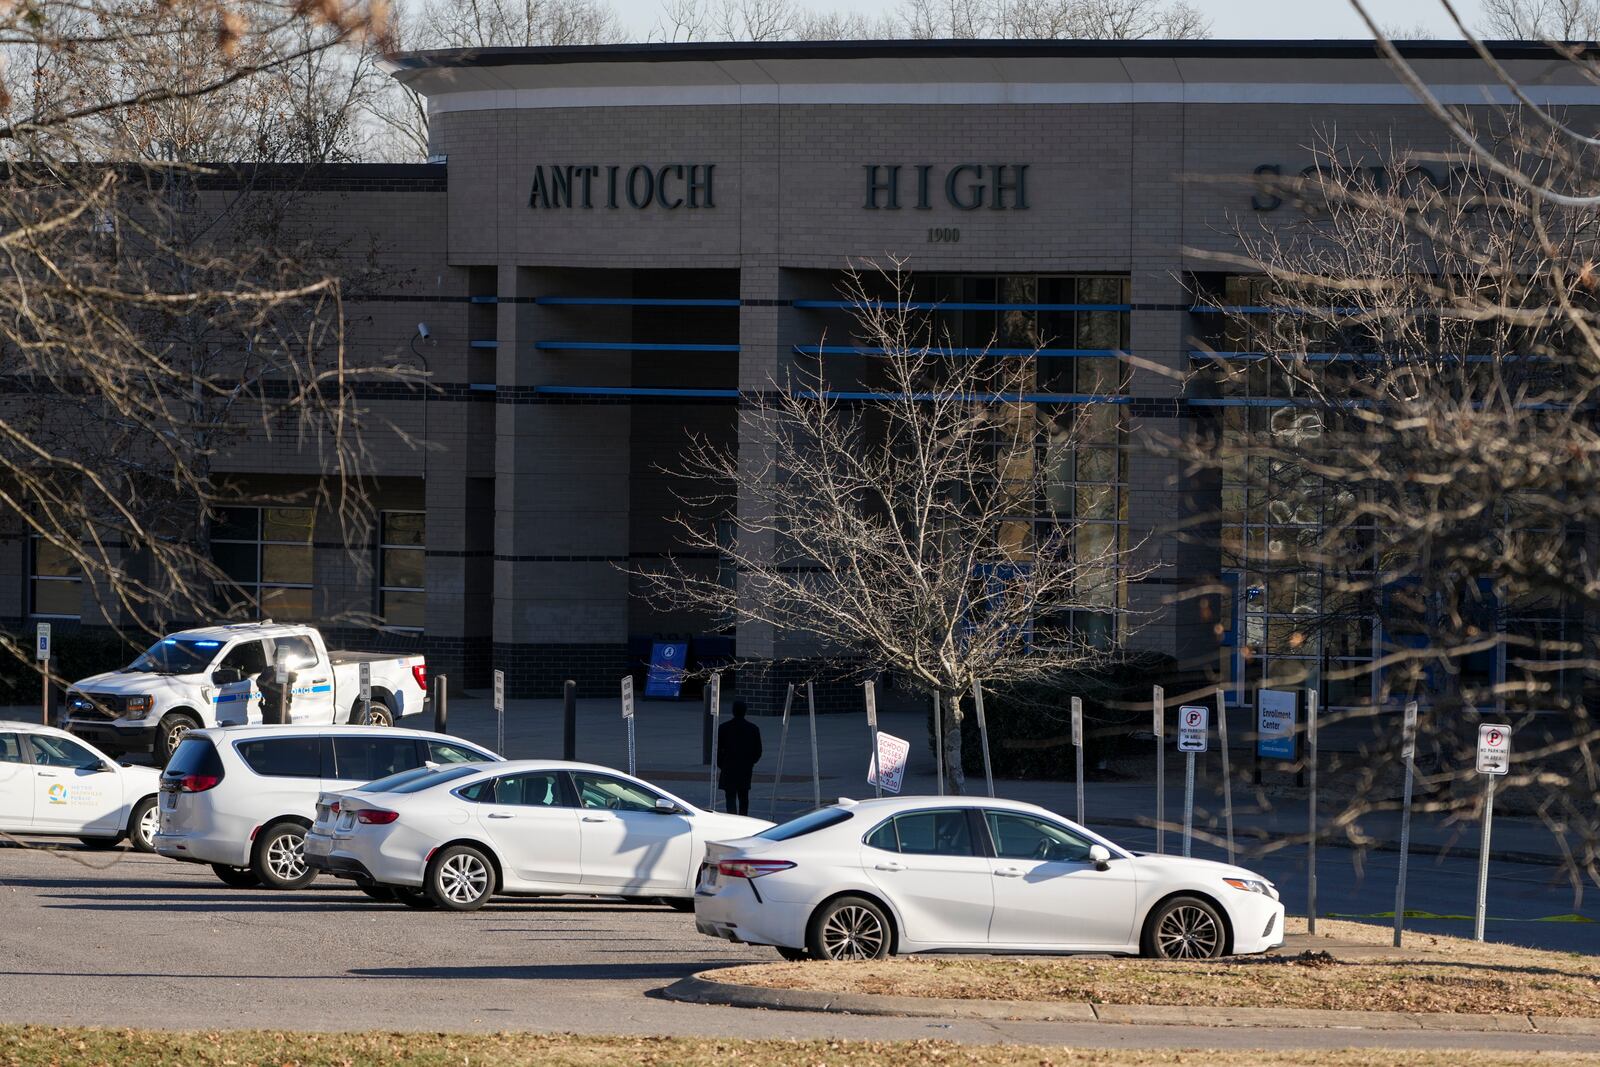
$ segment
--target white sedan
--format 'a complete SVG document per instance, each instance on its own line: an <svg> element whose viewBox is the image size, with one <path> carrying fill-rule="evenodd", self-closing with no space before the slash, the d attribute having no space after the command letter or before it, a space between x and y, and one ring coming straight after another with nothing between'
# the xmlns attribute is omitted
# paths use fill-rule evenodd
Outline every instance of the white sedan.
<svg viewBox="0 0 1600 1067"><path fill-rule="evenodd" d="M745 837L772 825L764 820L704 811L642 780L599 765L546 760L448 766L400 783L371 783L383 791L356 789L321 794L315 823L305 838L305 857L309 866L393 889L404 904L462 910L480 908L494 893L535 895L574 894L664 899L685 911L692 908L694 881L710 840Z"/></svg>
<svg viewBox="0 0 1600 1067"><path fill-rule="evenodd" d="M1131 853L1079 825L1035 805L987 798L903 797L832 805L743 840L711 844L695 895L697 928L704 934L737 942L774 946L786 958L860 959L925 951L1084 952L1190 958L1262 952L1283 942L1284 909L1271 882L1250 870L1205 860Z"/></svg>
<svg viewBox="0 0 1600 1067"><path fill-rule="evenodd" d="M19 834L77 837L91 848L112 848L125 837L137 851L151 852L157 823L156 801L161 775L153 768L118 764L106 754L62 730L32 723L0 721L0 832Z"/></svg>

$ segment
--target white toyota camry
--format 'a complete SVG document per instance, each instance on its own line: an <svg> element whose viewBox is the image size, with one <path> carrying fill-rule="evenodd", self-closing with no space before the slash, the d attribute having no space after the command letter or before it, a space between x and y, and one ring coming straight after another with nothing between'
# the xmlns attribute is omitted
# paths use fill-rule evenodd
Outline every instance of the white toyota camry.
<svg viewBox="0 0 1600 1067"><path fill-rule="evenodd" d="M314 825L305 838L305 859L311 867L393 888L402 903L467 911L481 906L495 893L535 895L570 894L662 898L683 910L692 909L694 881L710 840L745 837L772 825L764 820L704 811L664 790L610 768L582 763L526 760L444 767L397 783L392 778L361 788L321 794Z"/></svg>
<svg viewBox="0 0 1600 1067"><path fill-rule="evenodd" d="M1250 870L1206 860L1133 853L1074 823L1035 805L987 798L907 797L856 802L844 800L748 838L710 845L695 895L696 922L701 933L733 941L774 946L786 958L859 959L925 951L1086 952L1190 958L1261 952L1283 943L1284 908L1272 883Z"/></svg>

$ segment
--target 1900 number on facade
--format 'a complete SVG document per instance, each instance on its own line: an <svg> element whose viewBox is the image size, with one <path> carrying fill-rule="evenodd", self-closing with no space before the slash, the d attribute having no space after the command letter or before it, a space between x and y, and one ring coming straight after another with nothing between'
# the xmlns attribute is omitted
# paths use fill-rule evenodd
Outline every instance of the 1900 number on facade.
<svg viewBox="0 0 1600 1067"><path fill-rule="evenodd" d="M927 243L958 243L960 239L960 228L946 227L930 227L927 231Z"/></svg>

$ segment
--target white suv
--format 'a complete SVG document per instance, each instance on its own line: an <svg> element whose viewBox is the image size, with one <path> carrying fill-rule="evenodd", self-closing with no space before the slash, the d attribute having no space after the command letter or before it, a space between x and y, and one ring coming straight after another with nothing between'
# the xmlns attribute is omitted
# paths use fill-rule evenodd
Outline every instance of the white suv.
<svg viewBox="0 0 1600 1067"><path fill-rule="evenodd" d="M318 873L303 860L304 834L313 822L319 792L350 787L433 765L500 760L494 753L452 737L424 731L353 726L292 727L278 726L240 726L196 730L185 734L162 774L156 852L173 859L210 864L223 883L240 888L262 885L278 889L298 889L310 883Z"/></svg>

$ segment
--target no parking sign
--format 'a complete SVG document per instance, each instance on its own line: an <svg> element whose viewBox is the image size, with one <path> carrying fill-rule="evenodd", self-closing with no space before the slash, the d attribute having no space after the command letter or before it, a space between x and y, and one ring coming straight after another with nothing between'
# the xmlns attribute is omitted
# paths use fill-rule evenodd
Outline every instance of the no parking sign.
<svg viewBox="0 0 1600 1067"><path fill-rule="evenodd" d="M1179 730L1178 750L1182 752L1206 752L1208 748L1209 710L1207 706L1196 705L1179 707Z"/></svg>
<svg viewBox="0 0 1600 1067"><path fill-rule="evenodd" d="M1505 724L1481 724L1479 730L1476 768L1479 774L1502 775L1508 774L1509 766L1511 727Z"/></svg>

